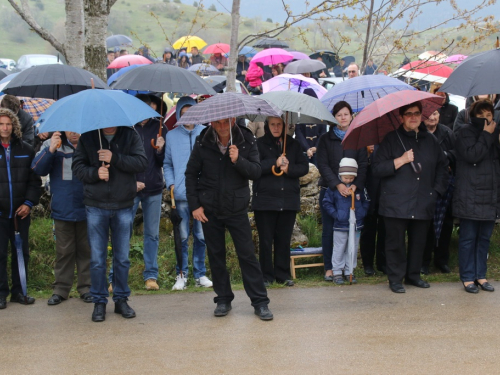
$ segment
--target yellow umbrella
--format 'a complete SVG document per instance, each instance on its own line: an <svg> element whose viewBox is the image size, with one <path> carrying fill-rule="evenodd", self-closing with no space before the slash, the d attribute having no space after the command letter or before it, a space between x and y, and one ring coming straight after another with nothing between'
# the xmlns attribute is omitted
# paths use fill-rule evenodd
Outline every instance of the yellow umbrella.
<svg viewBox="0 0 500 375"><path fill-rule="evenodd" d="M179 49L183 47L186 47L189 52L192 47L197 47L199 51L200 50L208 44L202 39L200 37L188 35L189 36L184 36L180 38L173 44L173 48L175 49Z"/></svg>

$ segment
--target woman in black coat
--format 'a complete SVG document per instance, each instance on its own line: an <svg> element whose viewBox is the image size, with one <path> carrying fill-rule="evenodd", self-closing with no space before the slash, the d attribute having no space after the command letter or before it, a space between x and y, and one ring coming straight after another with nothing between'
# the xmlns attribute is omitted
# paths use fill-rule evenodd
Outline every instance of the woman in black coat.
<svg viewBox="0 0 500 375"><path fill-rule="evenodd" d="M307 159L303 153L299 143L289 135L286 136L286 156L282 156L284 129L283 119L276 117L269 117L265 124L265 135L257 140L262 172L261 177L253 182L253 191L252 206L259 235L259 259L265 282L267 286L275 281L290 286L294 285L290 275L290 242L297 212L300 210L300 189L299 178L308 173L309 167ZM279 176L275 176L272 172L273 166L277 174L284 172ZM274 263L272 249L274 244Z"/></svg>
<svg viewBox="0 0 500 375"><path fill-rule="evenodd" d="M344 150L341 143L353 118L353 112L351 107L346 101L339 101L333 108L332 113L338 123L336 126L331 126L329 131L320 137L317 148L317 166L320 173L321 177L318 183L320 187L320 193L319 200L322 217L322 246L326 281L333 281L332 261L333 243L333 219L323 207L323 199L328 188L332 190L338 189L343 196L350 195L351 187L354 191L358 188L361 192L364 188L367 169L367 153L366 149L356 150ZM338 175L339 163L345 157L355 159L358 164L358 175L349 189L341 182Z"/></svg>
<svg viewBox="0 0 500 375"><path fill-rule="evenodd" d="M486 278L488 249L494 225L499 213L499 185L500 181L499 148L499 132L493 119L494 109L490 101L477 101L470 108L470 123L462 127L457 133L455 152L457 160L456 177L456 188L453 199L453 214L460 219L459 258L460 277L466 291L472 293L478 293L478 287L487 291L495 290L488 282Z"/></svg>
<svg viewBox="0 0 500 375"><path fill-rule="evenodd" d="M398 129L387 134L376 152L373 164L373 173L381 178L379 209L379 214L384 217L386 232L385 250L386 254L386 269L391 290L396 293L404 293L403 277L408 284L427 289L430 285L419 277L428 229L434 215L437 194L443 195L446 190L448 181L447 159L435 137L428 132L422 120L422 103L416 102L409 105L401 107L399 111L403 122ZM406 253L405 236L408 232L408 251Z"/></svg>

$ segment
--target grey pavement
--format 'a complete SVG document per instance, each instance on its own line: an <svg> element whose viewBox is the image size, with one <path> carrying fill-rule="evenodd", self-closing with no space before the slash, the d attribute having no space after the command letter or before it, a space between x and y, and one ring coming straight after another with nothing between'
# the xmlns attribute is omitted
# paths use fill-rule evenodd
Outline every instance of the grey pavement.
<svg viewBox="0 0 500 375"><path fill-rule="evenodd" d="M275 320L268 322L260 321L254 314L244 291L237 291L232 310L226 318L213 317L213 292L134 296L130 298L130 305L137 311L137 318L127 320L113 313L114 304L109 302L105 323L92 323L91 318L93 306L75 298L56 306L47 306L47 300L38 299L32 307L9 303L7 309L0 311L0 374L229 374L500 374L500 319L500 291L490 293L481 291L478 295L467 294L458 283L433 284L426 290L408 286L406 294L398 295L391 292L386 284L312 288L282 288L269 290Z"/></svg>

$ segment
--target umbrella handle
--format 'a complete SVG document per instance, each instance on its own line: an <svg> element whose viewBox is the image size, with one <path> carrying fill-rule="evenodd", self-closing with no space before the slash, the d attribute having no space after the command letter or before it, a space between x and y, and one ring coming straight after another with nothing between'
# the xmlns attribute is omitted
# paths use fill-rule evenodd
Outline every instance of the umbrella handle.
<svg viewBox="0 0 500 375"><path fill-rule="evenodd" d="M155 149L159 149L159 147L155 145L155 140L153 139L151 139L151 146Z"/></svg>
<svg viewBox="0 0 500 375"><path fill-rule="evenodd" d="M422 167L420 163L417 163L415 166L415 164L412 160L411 164L412 168L413 168L414 172L418 174L421 173L422 169Z"/></svg>
<svg viewBox="0 0 500 375"><path fill-rule="evenodd" d="M173 186L170 192L171 199L172 205L171 203L171 208L176 209L174 194L174 188Z"/></svg>
<svg viewBox="0 0 500 375"><path fill-rule="evenodd" d="M14 218L14 224L15 232L19 232L18 229L17 217L18 215L16 211Z"/></svg>
<svg viewBox="0 0 500 375"><path fill-rule="evenodd" d="M277 166L273 165L272 168L272 173L276 176L282 176L284 172L282 171L278 172L280 173L276 172L275 167ZM283 152L282 156L286 156L285 152L284 154Z"/></svg>
<svg viewBox="0 0 500 375"><path fill-rule="evenodd" d="M354 210L355 210L355 192L351 190L352 202L351 209Z"/></svg>

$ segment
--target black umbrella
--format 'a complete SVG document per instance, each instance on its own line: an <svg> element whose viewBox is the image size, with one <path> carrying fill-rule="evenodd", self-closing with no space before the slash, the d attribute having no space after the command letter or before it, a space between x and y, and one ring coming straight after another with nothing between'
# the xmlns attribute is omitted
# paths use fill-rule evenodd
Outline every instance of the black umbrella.
<svg viewBox="0 0 500 375"><path fill-rule="evenodd" d="M177 262L177 266L179 269L179 271L182 278L182 241L180 231L180 224L182 220L181 216L179 214L176 209L174 194L174 190L173 186L170 193L171 195L171 204L170 219L173 225L174 241L174 246Z"/></svg>
<svg viewBox="0 0 500 375"><path fill-rule="evenodd" d="M12 72L6 69L2 68L0 68L0 79L2 79L6 77L8 75L12 74Z"/></svg>
<svg viewBox="0 0 500 375"><path fill-rule="evenodd" d="M219 76L213 76L205 78L205 81L218 93L222 93L226 86L227 77L225 76L217 75Z"/></svg>
<svg viewBox="0 0 500 375"><path fill-rule="evenodd" d="M94 74L82 69L66 65L58 64L51 64L31 67L21 72L9 82L3 90L4 93L16 96L21 96L51 99L58 100L62 98L84 90L92 88L92 80L96 89L109 89L109 86Z"/></svg>
<svg viewBox="0 0 500 375"><path fill-rule="evenodd" d="M132 46L132 39L127 36L119 34L117 35L113 35L107 38L106 39L106 47L109 48L120 46Z"/></svg>
<svg viewBox="0 0 500 375"><path fill-rule="evenodd" d="M338 56L335 52L327 50L319 50L314 53L308 56L312 59L316 59L320 56L327 67L328 68L332 68L339 64L339 60Z"/></svg>
<svg viewBox="0 0 500 375"><path fill-rule="evenodd" d="M14 218L15 232L15 243L18 265L19 276L22 290L24 298L26 305L27 303L27 280L25 263L24 258L22 245L22 241L20 233L18 230L17 217L17 212Z"/></svg>
<svg viewBox="0 0 500 375"><path fill-rule="evenodd" d="M285 42L272 38L263 38L256 42L257 43L253 45L253 47L260 48L289 48L289 45Z"/></svg>

